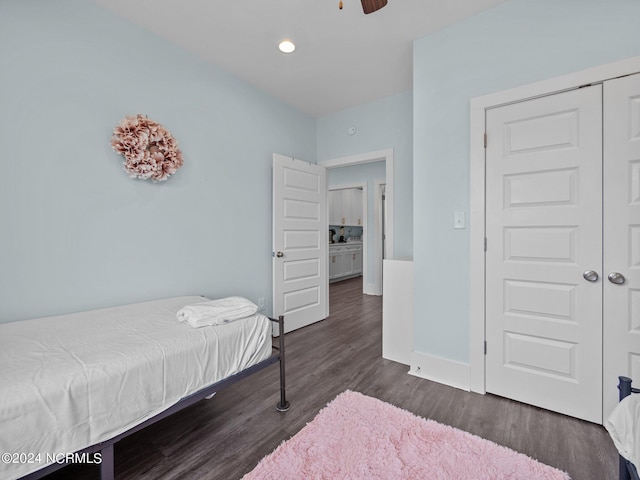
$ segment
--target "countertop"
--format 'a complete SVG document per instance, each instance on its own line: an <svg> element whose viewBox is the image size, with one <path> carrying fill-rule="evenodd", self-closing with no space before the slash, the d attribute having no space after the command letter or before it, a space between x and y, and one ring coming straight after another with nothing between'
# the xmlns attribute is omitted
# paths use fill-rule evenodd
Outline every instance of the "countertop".
<svg viewBox="0 0 640 480"><path fill-rule="evenodd" d="M356 244L356 245L360 244L360 246L363 242L360 240L355 241L339 242L329 243L330 246L338 246Z"/></svg>

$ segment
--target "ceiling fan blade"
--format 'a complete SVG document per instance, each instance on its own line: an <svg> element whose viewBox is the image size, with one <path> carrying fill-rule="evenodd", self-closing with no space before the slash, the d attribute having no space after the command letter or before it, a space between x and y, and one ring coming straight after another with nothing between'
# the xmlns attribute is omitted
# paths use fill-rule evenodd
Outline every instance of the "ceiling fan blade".
<svg viewBox="0 0 640 480"><path fill-rule="evenodd" d="M361 0L362 5L364 13L367 14L372 13L382 8L387 4L387 0Z"/></svg>

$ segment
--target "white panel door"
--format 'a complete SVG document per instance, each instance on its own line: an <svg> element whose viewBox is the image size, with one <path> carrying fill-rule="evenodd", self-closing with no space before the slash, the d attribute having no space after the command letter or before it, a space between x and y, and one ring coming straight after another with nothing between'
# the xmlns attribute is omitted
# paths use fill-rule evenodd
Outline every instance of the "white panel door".
<svg viewBox="0 0 640 480"><path fill-rule="evenodd" d="M604 413L605 419L617 403L617 376L625 374L640 384L640 74L604 82L604 89L604 259L604 277L617 273L621 276L611 278L614 282L625 280L622 284L614 283L607 278L603 279L604 295Z"/></svg>
<svg viewBox="0 0 640 480"><path fill-rule="evenodd" d="M328 303L327 253L328 249L327 232L327 194L326 171L324 167L274 153L273 160L273 316L285 315L285 333L297 329L326 318Z"/></svg>
<svg viewBox="0 0 640 480"><path fill-rule="evenodd" d="M602 275L602 86L597 85L487 110L486 189L486 228L487 242L486 265L486 391L597 423L602 421L602 280L587 281L582 273L590 269Z"/></svg>

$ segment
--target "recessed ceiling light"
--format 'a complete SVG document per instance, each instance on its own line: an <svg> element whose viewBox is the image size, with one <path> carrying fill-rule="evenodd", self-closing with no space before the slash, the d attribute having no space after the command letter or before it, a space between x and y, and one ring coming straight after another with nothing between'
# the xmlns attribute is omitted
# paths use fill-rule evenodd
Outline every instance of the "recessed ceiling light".
<svg viewBox="0 0 640 480"><path fill-rule="evenodd" d="M296 49L295 45L291 40L285 39L280 42L278 46L279 50L284 53L291 53Z"/></svg>

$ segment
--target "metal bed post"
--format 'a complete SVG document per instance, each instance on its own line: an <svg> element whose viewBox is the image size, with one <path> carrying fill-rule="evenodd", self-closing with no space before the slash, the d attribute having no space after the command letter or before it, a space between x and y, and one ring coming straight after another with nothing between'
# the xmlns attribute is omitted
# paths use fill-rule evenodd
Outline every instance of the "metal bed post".
<svg viewBox="0 0 640 480"><path fill-rule="evenodd" d="M630 472L629 472L628 468L628 464L627 460L623 457L619 455L619 480L631 480Z"/></svg>
<svg viewBox="0 0 640 480"><path fill-rule="evenodd" d="M286 400L285 383L285 356L284 333L284 316L280 315L278 318L279 334L279 351L280 373L280 400L275 409L280 412L286 412L290 407L290 403Z"/></svg>
<svg viewBox="0 0 640 480"><path fill-rule="evenodd" d="M619 400L624 399L632 393L632 386L631 388L632 381L630 378L623 376L619 376Z"/></svg>
<svg viewBox="0 0 640 480"><path fill-rule="evenodd" d="M109 445L101 449L101 456L102 460L100 466L101 480L114 480L114 444L109 444Z"/></svg>

